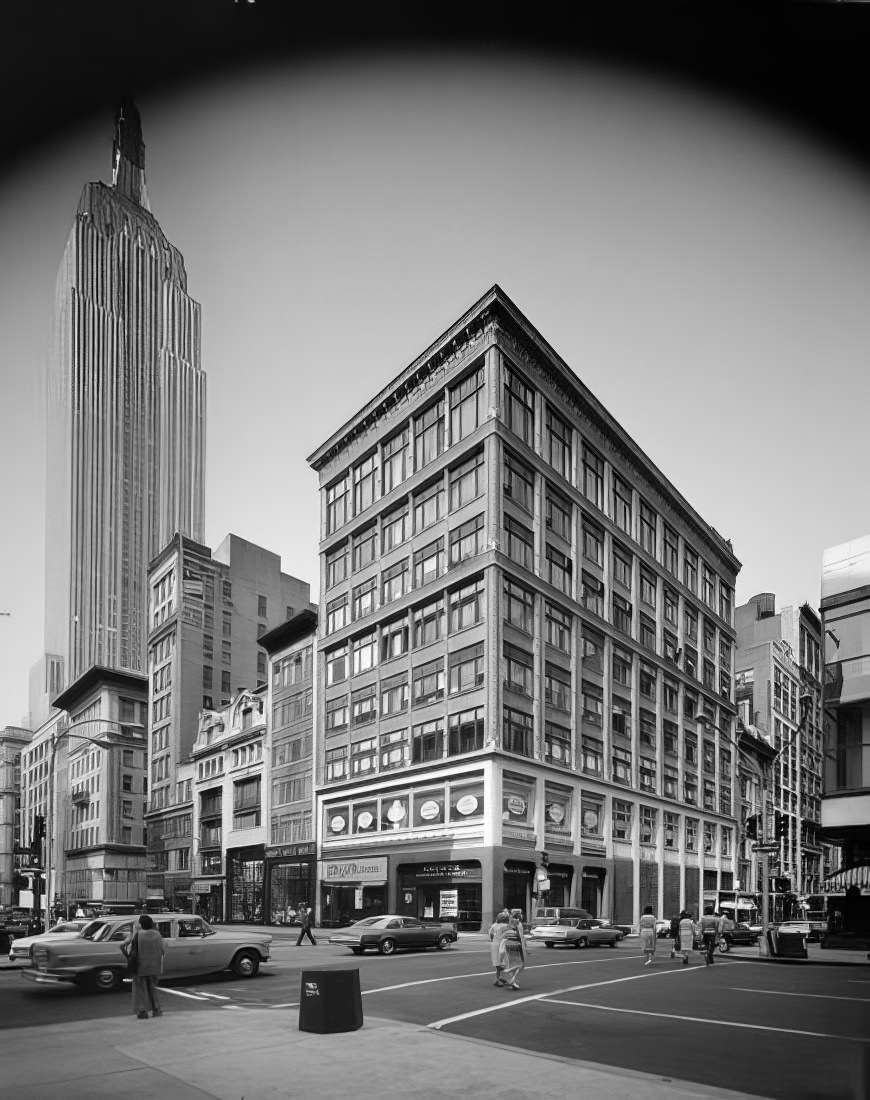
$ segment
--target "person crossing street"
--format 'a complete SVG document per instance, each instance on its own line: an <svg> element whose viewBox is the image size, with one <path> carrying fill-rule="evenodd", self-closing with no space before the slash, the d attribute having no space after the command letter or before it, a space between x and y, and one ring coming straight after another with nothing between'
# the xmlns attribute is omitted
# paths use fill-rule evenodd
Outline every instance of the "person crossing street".
<svg viewBox="0 0 870 1100"><path fill-rule="evenodd" d="M312 927L313 919L311 911L306 905L300 906L298 917L300 924L300 931L296 946L301 946L304 937L307 935L312 945L317 946L317 942L314 937L312 931Z"/></svg>

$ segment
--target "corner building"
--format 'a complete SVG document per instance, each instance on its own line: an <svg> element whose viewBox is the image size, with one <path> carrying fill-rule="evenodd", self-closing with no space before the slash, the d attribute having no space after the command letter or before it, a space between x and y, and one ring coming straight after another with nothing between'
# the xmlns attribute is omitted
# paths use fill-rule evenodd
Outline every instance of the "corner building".
<svg viewBox="0 0 870 1100"><path fill-rule="evenodd" d="M684 905L697 911L707 894L733 887L735 874L735 733L733 594L739 564L729 544L703 520L496 286L310 457L321 489L321 593L316 746L320 921L328 926L382 911L455 920L462 931L486 927L504 903L529 913L537 902L578 905L620 922L636 924L645 904L668 916Z"/></svg>

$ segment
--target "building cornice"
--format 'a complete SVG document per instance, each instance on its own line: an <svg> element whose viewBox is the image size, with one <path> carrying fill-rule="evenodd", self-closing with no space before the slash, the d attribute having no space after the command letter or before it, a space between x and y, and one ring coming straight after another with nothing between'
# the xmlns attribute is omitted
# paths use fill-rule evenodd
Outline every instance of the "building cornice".
<svg viewBox="0 0 870 1100"><path fill-rule="evenodd" d="M736 574L742 568L729 541L708 525L540 334L498 285L494 285L482 298L357 413L307 458L310 465L320 473L348 447L365 435L375 434L378 423L394 413L397 406L438 387L446 378L447 374L472 352L481 353L491 346L499 346L521 368L545 383L571 411L575 419L585 424L631 471L635 483L640 482L661 510L673 512L701 543Z"/></svg>

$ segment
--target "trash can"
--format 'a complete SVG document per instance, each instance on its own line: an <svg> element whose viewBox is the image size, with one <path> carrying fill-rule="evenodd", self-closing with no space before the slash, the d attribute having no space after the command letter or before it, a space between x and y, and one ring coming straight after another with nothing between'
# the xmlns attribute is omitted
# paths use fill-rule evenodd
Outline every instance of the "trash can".
<svg viewBox="0 0 870 1100"><path fill-rule="evenodd" d="M0 955L8 955L12 938L9 932L4 929L0 929Z"/></svg>
<svg viewBox="0 0 870 1100"><path fill-rule="evenodd" d="M777 954L779 957L794 958L802 958L806 959L808 955L806 947L804 933L793 931L779 931L778 936Z"/></svg>
<svg viewBox="0 0 870 1100"><path fill-rule="evenodd" d="M363 1021L359 975L359 969L341 969L337 970L304 970L301 975L299 1030L324 1034L356 1030L362 1027Z"/></svg>

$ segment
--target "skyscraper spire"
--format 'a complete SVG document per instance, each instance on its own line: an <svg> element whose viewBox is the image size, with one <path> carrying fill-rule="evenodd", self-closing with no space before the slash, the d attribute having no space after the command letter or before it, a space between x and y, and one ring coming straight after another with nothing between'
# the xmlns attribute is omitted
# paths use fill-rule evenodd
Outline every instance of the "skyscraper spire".
<svg viewBox="0 0 870 1100"><path fill-rule="evenodd" d="M113 145L113 186L121 195L150 210L145 183L145 148L142 136L140 116L132 97L125 97L118 108L115 121L115 137Z"/></svg>

